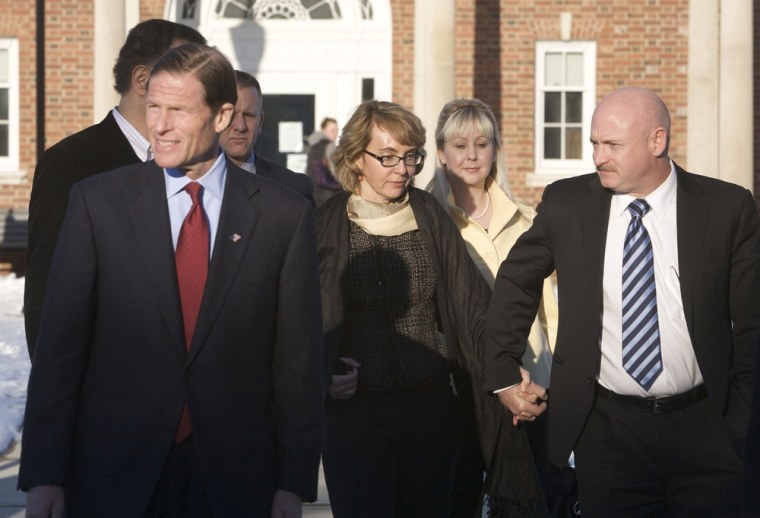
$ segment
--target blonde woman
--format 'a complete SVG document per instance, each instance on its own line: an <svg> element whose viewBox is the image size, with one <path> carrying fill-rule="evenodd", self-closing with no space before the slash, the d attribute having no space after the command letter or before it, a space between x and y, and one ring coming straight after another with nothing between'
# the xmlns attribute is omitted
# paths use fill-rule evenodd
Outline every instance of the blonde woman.
<svg viewBox="0 0 760 518"><path fill-rule="evenodd" d="M509 190L503 158L500 147L500 137L495 117L489 106L477 99L456 99L446 104L439 115L435 136L439 164L431 190L450 212L466 243L469 254L491 288L498 268L520 235L531 226L535 213L532 207L512 197ZM530 373L533 380L541 386L548 388L553 349L556 337L558 308L551 281L547 279L544 284L541 306L530 333L528 346L522 360L523 365ZM546 480L548 465L546 446L546 417L540 417L538 421L526 424L531 448L542 483Z"/></svg>

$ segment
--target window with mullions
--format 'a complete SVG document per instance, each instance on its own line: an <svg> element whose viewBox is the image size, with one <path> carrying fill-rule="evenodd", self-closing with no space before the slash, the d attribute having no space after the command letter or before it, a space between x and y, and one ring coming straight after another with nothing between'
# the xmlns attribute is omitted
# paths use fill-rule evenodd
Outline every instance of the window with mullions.
<svg viewBox="0 0 760 518"><path fill-rule="evenodd" d="M596 46L595 42L561 41L557 42L538 42L536 49L536 147L536 176L544 176L547 183L558 176L565 176L589 172L593 165L589 139L590 122L595 100L595 70Z"/></svg>
<svg viewBox="0 0 760 518"><path fill-rule="evenodd" d="M19 116L18 111L18 41L14 39L6 39L0 38L0 183L15 183L20 181L22 175L18 170L19 166L18 137Z"/></svg>

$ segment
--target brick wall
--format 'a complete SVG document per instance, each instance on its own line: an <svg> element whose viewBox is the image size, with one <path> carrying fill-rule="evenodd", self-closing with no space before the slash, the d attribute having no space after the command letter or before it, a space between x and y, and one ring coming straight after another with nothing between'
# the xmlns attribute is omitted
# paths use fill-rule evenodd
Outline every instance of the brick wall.
<svg viewBox="0 0 760 518"><path fill-rule="evenodd" d="M140 20L142 21L150 19L162 19L164 14L164 7L166 2L163 0L141 0L140 5Z"/></svg>
<svg viewBox="0 0 760 518"><path fill-rule="evenodd" d="M45 3L45 41L46 45L45 68L45 106L46 112L45 149L63 138L92 124L93 118L92 104L93 100L94 18L94 5L92 0L65 0Z"/></svg>
<svg viewBox="0 0 760 518"><path fill-rule="evenodd" d="M412 109L414 104L414 28L415 24L414 17L414 0L391 0L391 6L393 30L392 85L392 101Z"/></svg>
<svg viewBox="0 0 760 518"><path fill-rule="evenodd" d="M0 0L0 37L18 39L19 55L19 81L20 129L19 133L20 155L20 169L28 174L28 181L18 185L0 184L0 209L12 208L25 210L27 206L32 173L36 159L36 82L35 78L36 68L36 47L35 6L34 2L19 2L15 0Z"/></svg>

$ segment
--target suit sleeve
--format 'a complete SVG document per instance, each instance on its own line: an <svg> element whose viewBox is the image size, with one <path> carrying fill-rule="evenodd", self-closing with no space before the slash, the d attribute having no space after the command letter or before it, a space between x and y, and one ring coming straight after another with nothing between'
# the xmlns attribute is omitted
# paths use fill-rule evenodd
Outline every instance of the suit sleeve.
<svg viewBox="0 0 760 518"><path fill-rule="evenodd" d="M299 494L304 501L315 501L317 494L318 470L322 442L323 370L322 320L314 223L310 206L304 204L289 245L280 277L277 324L277 340L273 363L278 465L278 488Z"/></svg>
<svg viewBox="0 0 760 518"><path fill-rule="evenodd" d="M730 375L732 387L727 410L727 418L734 434L738 437L743 437L746 430L747 413L750 403L755 373L755 361L758 317L760 318L760 252L760 227L755 203L750 192L746 190L733 245L730 282L729 307L734 345Z"/></svg>
<svg viewBox="0 0 760 518"><path fill-rule="evenodd" d="M486 386L488 390L496 390L515 385L521 381L519 369L521 359L526 348L529 334L540 305L544 281L555 270L549 235L550 197L551 185L545 191L541 205L531 227L521 235L498 270L487 318L486 363Z"/></svg>
<svg viewBox="0 0 760 518"><path fill-rule="evenodd" d="M47 304L42 316L39 338L28 386L19 481L19 487L23 489L38 485L63 485L67 479L82 383L87 365L94 313L97 272L95 248L90 220L81 190L76 187L71 192L70 202L51 269Z"/></svg>
<svg viewBox="0 0 760 518"><path fill-rule="evenodd" d="M51 264L60 229L63 221L70 189L75 180L70 172L77 167L73 156L63 148L53 147L43 154L35 170L29 208L27 257L26 262L24 303L25 328L29 357L32 358L38 335L45 291Z"/></svg>

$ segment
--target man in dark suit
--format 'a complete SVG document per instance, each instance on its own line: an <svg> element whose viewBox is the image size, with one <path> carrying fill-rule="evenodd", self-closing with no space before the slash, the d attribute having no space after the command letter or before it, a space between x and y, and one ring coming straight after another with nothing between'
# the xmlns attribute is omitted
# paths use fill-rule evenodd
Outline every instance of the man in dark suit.
<svg viewBox="0 0 760 518"><path fill-rule="evenodd" d="M221 145L227 155L235 164L252 173L261 175L281 183L301 194L309 200L314 207L313 185L309 177L304 174L300 174L266 160L254 153L254 147L263 126L263 100L260 86L256 78L249 74L238 70L236 75L238 99L233 120L228 129L221 135Z"/></svg>
<svg viewBox="0 0 760 518"><path fill-rule="evenodd" d="M597 173L559 181L547 187L532 227L520 238L499 270L488 315L487 384L518 420L530 420L543 411L545 391L534 385L528 391L518 368L541 295L542 281L556 269L558 282L559 327L551 377L550 459L561 467L574 450L582 516L738 516L741 508L742 464L740 456L747 427L754 372L754 352L760 306L760 235L757 210L750 192L732 184L688 173L669 160L670 117L664 103L654 92L641 88L622 88L603 99L596 108L590 129Z"/></svg>
<svg viewBox="0 0 760 518"><path fill-rule="evenodd" d="M75 516L300 516L302 500L316 499L323 401L321 319L315 236L311 204L288 188L230 164L219 148L219 135L232 119L236 96L234 69L219 51L196 43L170 49L153 67L148 85L146 118L155 161L122 167L74 185L53 263L37 349L30 376L18 487L28 491L27 516Z"/></svg>
<svg viewBox="0 0 760 518"><path fill-rule="evenodd" d="M30 359L33 355L37 338L48 275L60 228L64 216L71 186L78 181L98 173L146 160L149 156L145 114L146 83L150 69L157 59L172 46L186 42L206 43L204 37L190 27L164 20L153 19L142 22L131 29L114 66L115 88L120 95L119 103L101 122L63 139L43 153L36 166L29 207L27 256L26 263L24 306L26 336Z"/></svg>

